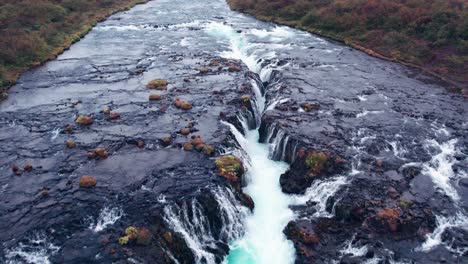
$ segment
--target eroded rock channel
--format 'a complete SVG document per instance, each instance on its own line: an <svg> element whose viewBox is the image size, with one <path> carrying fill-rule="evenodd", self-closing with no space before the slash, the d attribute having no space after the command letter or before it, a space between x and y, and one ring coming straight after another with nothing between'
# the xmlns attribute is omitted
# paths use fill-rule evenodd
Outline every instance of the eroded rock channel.
<svg viewBox="0 0 468 264"><path fill-rule="evenodd" d="M288 221L276 237L289 240L270 245L289 245L287 261L298 263L462 263L468 260L468 217L467 102L461 95L451 93L439 82L410 69L370 57L362 53L304 32L267 23L230 11L224 1L153 1L116 15L99 25L87 36L54 61L24 75L12 90L10 98L0 104L0 197L1 263L222 263L239 263L235 243L249 236L248 219L262 210L253 203L261 196L249 195L252 173L262 171L252 153L266 153L246 145L258 142L269 145L269 168L282 160L285 172L277 180ZM255 259L255 253L249 261L257 263L269 258Z"/></svg>

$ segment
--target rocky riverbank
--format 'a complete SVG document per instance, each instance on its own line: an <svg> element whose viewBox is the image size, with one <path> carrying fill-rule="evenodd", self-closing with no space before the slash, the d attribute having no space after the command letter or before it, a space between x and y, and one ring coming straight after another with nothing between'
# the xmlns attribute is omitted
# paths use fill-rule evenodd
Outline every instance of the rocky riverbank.
<svg viewBox="0 0 468 264"><path fill-rule="evenodd" d="M294 208L301 218L290 223L285 230L286 235L294 242L298 255L297 263L325 263L330 259L340 259L346 263L362 262L371 259L392 259L396 261L423 261L429 263L457 261L461 259L443 250L427 255L420 251L406 250L405 248L417 249L437 227L436 216L442 213L457 214L457 204L452 203L457 191L448 187L441 190L436 182L450 179L435 179L430 177L450 177L466 170L466 145L467 135L463 132L466 125L465 109L466 105L462 96L447 94L439 101L431 101L434 95L441 96L442 90L427 90L423 92L405 87L388 88L378 84L372 86L325 90L320 85L321 79L301 79L296 76L306 76L308 65L303 62L302 69L272 73L273 79L267 90L270 106L268 111L262 116L261 140L273 144L272 158L289 162L292 167L281 176L280 183L285 193L302 194L311 191L318 191L317 196L327 192L337 192L326 200L326 210L330 215L324 217L318 204L311 203L307 206ZM447 235L446 239L453 239L455 248L467 243L465 230L460 229L463 235ZM346 184L337 191L324 185L332 183L340 176L346 176ZM467 193L466 187L460 185L457 189L461 193ZM447 108L454 109L450 116L446 116ZM443 119L445 125L434 125ZM456 153L454 157L450 156L446 151ZM437 106L427 105L428 101ZM449 107L443 102L451 102Z"/></svg>
<svg viewBox="0 0 468 264"><path fill-rule="evenodd" d="M228 219L218 201L237 204L235 208L244 210L240 204L253 208L250 199L240 190L244 169L230 170L231 163L221 160L215 164L215 159L234 147L229 130L221 121L237 120L237 113L254 118L249 99L253 94L250 83L252 75L245 66L237 61L202 55L187 57L173 55L159 58L159 63L170 69L170 73L152 73L152 67L136 69L133 74L143 74L145 80L161 78L150 85L143 83L130 91L109 85L98 86L91 90L59 94L52 88L60 73L49 79L41 79L41 94L55 94L59 99L51 101L37 97L25 98L29 103L17 105L14 99L3 102L1 116L1 152L2 168L1 219L2 239L8 261L21 260L22 254L28 254L28 248L21 248L21 244L28 245L38 234L53 246L48 249L54 251L52 262L78 263L83 262L109 263L128 259L170 262L174 254L181 263L194 263L198 258L179 232L175 217L187 212L187 223L203 220L199 231L216 233L217 244L207 249L207 255L215 255L218 263L228 250L227 243L238 230L222 231L226 226L235 224ZM143 233L144 239L132 238L120 241L128 227L135 227ZM76 73L92 79L93 74L84 69ZM120 73L120 68L106 74L114 76ZM32 83L38 80L26 80Z"/></svg>

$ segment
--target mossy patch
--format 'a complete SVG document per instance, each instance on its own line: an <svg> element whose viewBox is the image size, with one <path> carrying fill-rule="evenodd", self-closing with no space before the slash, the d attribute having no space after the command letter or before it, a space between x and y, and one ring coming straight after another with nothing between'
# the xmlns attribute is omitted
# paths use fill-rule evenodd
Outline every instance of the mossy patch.
<svg viewBox="0 0 468 264"><path fill-rule="evenodd" d="M164 90L166 90L168 85L168 81L163 79L156 79L151 81L145 86L149 89Z"/></svg>
<svg viewBox="0 0 468 264"><path fill-rule="evenodd" d="M316 152L314 151L307 156L305 162L306 166L310 169L311 176L315 176L319 174L324 168L329 158L330 157L326 154L322 152Z"/></svg>
<svg viewBox="0 0 468 264"><path fill-rule="evenodd" d="M232 155L226 155L228 156L223 156L216 159L215 163L217 168L217 174L233 182L237 182L239 177L244 173L244 170L242 162L240 159Z"/></svg>
<svg viewBox="0 0 468 264"><path fill-rule="evenodd" d="M178 108L184 110L188 110L192 109L192 104L190 102L182 100L178 98L176 98L174 102L174 105Z"/></svg>
<svg viewBox="0 0 468 264"><path fill-rule="evenodd" d="M91 125L93 122L94 121L92 117L83 115L80 115L75 119L75 123L82 125Z"/></svg>

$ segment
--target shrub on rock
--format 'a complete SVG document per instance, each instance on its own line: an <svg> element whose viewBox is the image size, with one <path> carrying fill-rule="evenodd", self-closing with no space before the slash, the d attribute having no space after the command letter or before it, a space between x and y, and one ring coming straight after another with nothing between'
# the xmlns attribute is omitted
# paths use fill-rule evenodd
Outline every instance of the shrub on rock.
<svg viewBox="0 0 468 264"><path fill-rule="evenodd" d="M149 96L149 100L155 101L156 100L161 100L163 99L162 95L158 94L150 94Z"/></svg>
<svg viewBox="0 0 468 264"><path fill-rule="evenodd" d="M70 148L75 148L76 146L76 142L72 140L68 140L65 142L67 147Z"/></svg>
<svg viewBox="0 0 468 264"><path fill-rule="evenodd" d="M103 148L97 148L96 147L95 152L100 158L107 158L108 156L108 152Z"/></svg>
<svg viewBox="0 0 468 264"><path fill-rule="evenodd" d="M310 170L310 176L315 176L319 174L324 168L328 160L328 155L322 152L316 152L314 151L308 155L305 161L306 165Z"/></svg>
<svg viewBox="0 0 468 264"><path fill-rule="evenodd" d="M102 114L109 115L111 110L110 109L109 107L105 107L102 112L104 113Z"/></svg>
<svg viewBox="0 0 468 264"><path fill-rule="evenodd" d="M165 146L169 146L172 142L172 138L170 137L164 137L162 140L162 144Z"/></svg>
<svg viewBox="0 0 468 264"><path fill-rule="evenodd" d="M168 81L166 80L161 79L157 79L149 82L146 86L150 89L162 90L166 90L167 89Z"/></svg>
<svg viewBox="0 0 468 264"><path fill-rule="evenodd" d="M305 103L301 104L301 107L305 112L309 112L314 110L318 110L320 108L318 104L314 104Z"/></svg>
<svg viewBox="0 0 468 264"><path fill-rule="evenodd" d="M206 68L203 68L199 69L199 72L203 74L209 73L210 71L210 69Z"/></svg>
<svg viewBox="0 0 468 264"><path fill-rule="evenodd" d="M92 176L83 176L80 178L79 185L82 188L91 188L95 186L96 186L97 182L96 178Z"/></svg>
<svg viewBox="0 0 468 264"><path fill-rule="evenodd" d="M191 132L189 128L183 128L179 130L180 134L185 135L191 134L189 133Z"/></svg>
<svg viewBox="0 0 468 264"><path fill-rule="evenodd" d="M216 159L215 163L217 168L217 173L218 175L227 179L232 182L237 182L239 177L244 173L244 170L242 162L240 159L232 155L226 155L228 156L223 156Z"/></svg>
<svg viewBox="0 0 468 264"><path fill-rule="evenodd" d="M214 147L209 145L205 145L203 149L203 153L208 156L213 156L215 152L215 148Z"/></svg>
<svg viewBox="0 0 468 264"><path fill-rule="evenodd" d="M136 244L145 246L150 244L152 236L151 232L146 228L137 228L133 226L131 226L126 228L125 232L125 236L119 238L119 244L121 245L125 245L133 241L136 241Z"/></svg>
<svg viewBox="0 0 468 264"><path fill-rule="evenodd" d="M25 164L24 166L24 170L27 171L31 171L33 169L33 165L31 164Z"/></svg>
<svg viewBox="0 0 468 264"><path fill-rule="evenodd" d="M91 125L93 122L93 118L89 116L81 115L80 115L75 119L75 123L82 125Z"/></svg>
<svg viewBox="0 0 468 264"><path fill-rule="evenodd" d="M209 66L218 66L221 64L216 60L211 60L209 64Z"/></svg>
<svg viewBox="0 0 468 264"><path fill-rule="evenodd" d="M192 151L194 147L191 143L186 143L183 145L183 149L186 151Z"/></svg>
<svg viewBox="0 0 468 264"><path fill-rule="evenodd" d="M174 102L174 105L178 108L184 110L188 110L192 109L192 104L190 102L182 100L178 98L176 98Z"/></svg>

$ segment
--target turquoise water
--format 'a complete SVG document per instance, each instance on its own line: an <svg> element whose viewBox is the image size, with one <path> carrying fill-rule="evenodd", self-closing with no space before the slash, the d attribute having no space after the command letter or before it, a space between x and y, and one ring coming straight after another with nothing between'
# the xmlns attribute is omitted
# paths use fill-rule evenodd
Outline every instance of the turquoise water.
<svg viewBox="0 0 468 264"><path fill-rule="evenodd" d="M238 141L245 142L244 147L251 160L251 165L248 169L247 177L248 184L244 191L251 196L255 204L255 208L252 214L247 216L245 222L246 231L244 237L231 243L231 250L226 260L228 264L265 264L280 263L282 264L293 263L295 258L295 251L292 242L286 239L283 230L289 221L293 219L294 213L288 208L293 199L281 191L279 181L280 175L286 171L289 165L284 162L274 161L269 158L269 152L268 145L259 143L259 138L258 131L254 130L248 132L245 138L238 139ZM242 136L240 133L236 133L238 138Z"/></svg>

